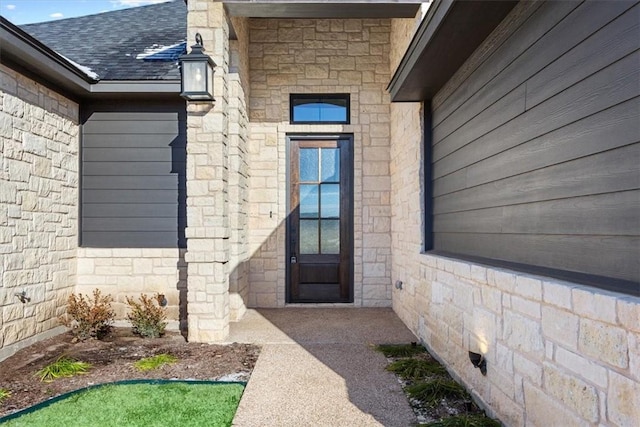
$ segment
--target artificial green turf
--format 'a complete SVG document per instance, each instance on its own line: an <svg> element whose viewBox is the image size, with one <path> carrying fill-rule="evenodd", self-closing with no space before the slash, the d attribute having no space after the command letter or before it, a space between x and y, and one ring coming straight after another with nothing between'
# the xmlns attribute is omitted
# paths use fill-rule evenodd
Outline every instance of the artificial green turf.
<svg viewBox="0 0 640 427"><path fill-rule="evenodd" d="M148 427L157 426L230 426L244 388L241 384L189 384L177 382L166 384L140 384L108 385L79 393L45 407L6 422L5 427L26 426L41 427L48 426L82 427L123 426L131 427L140 426Z"/></svg>

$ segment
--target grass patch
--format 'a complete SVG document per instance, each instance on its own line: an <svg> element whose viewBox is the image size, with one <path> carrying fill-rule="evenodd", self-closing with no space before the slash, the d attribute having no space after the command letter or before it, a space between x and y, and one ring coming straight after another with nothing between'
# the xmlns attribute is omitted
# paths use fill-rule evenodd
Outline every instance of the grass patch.
<svg viewBox="0 0 640 427"><path fill-rule="evenodd" d="M6 422L5 427L29 426L38 427L52 426L79 427L90 426L94 427L119 426L138 427L183 426L197 427L202 426L230 426L244 388L241 384L189 384L177 382L165 384L134 384L112 385L91 389L71 396L63 400Z"/></svg>
<svg viewBox="0 0 640 427"><path fill-rule="evenodd" d="M409 359L402 359L391 363L387 366L387 370L392 372L404 379L416 379L431 376L448 374L445 368L437 362L433 360Z"/></svg>
<svg viewBox="0 0 640 427"><path fill-rule="evenodd" d="M3 388L0 388L0 403L1 403L6 399L11 396L11 392L7 389Z"/></svg>
<svg viewBox="0 0 640 427"><path fill-rule="evenodd" d="M169 364L175 363L178 359L172 355L166 354L160 354L155 356L144 358L136 362L135 362L134 366L140 371L148 371L156 369Z"/></svg>
<svg viewBox="0 0 640 427"><path fill-rule="evenodd" d="M444 398L459 399L470 399L468 392L459 384L452 379L448 378L437 378L427 382L419 382L413 385L407 386L406 390L409 396L419 401L428 407L432 407L438 404L440 400Z"/></svg>
<svg viewBox="0 0 640 427"><path fill-rule="evenodd" d="M414 355L426 352L426 349L422 346L415 343L409 344L385 344L379 345L375 348L381 352L387 357L393 358L408 357L414 356Z"/></svg>
<svg viewBox="0 0 640 427"><path fill-rule="evenodd" d="M62 356L52 363L39 370L35 375L42 381L47 382L51 382L58 378L65 377L71 377L80 374L85 374L90 369L91 364L73 359L68 357Z"/></svg>
<svg viewBox="0 0 640 427"><path fill-rule="evenodd" d="M449 417L438 421L426 424L423 426L432 427L502 427L499 422L484 415L459 415L457 416Z"/></svg>

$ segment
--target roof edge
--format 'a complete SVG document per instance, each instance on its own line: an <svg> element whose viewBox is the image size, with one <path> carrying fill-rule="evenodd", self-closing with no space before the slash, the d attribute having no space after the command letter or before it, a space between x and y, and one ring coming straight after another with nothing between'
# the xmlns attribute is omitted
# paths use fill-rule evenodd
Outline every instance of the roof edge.
<svg viewBox="0 0 640 427"><path fill-rule="evenodd" d="M81 69L79 65L53 50L0 15L0 43L2 50L0 57L0 63L36 79L52 89L79 99L95 98L99 99L111 96L132 98L141 97L166 97L181 93L180 80L101 80L94 78Z"/></svg>
<svg viewBox="0 0 640 427"><path fill-rule="evenodd" d="M432 38L444 21L448 13L452 8L454 0L433 0L426 14L417 29L393 75L387 88L391 95L392 100L394 102L400 87L411 70L412 65L416 62L423 51L426 45Z"/></svg>
<svg viewBox="0 0 640 427"><path fill-rule="evenodd" d="M7 59L39 75L48 80L49 78L55 83L63 83L62 86L75 92L81 89L87 90L89 85L99 81L90 76L71 61L53 50L0 15L0 41L3 47L3 54L0 59Z"/></svg>
<svg viewBox="0 0 640 427"><path fill-rule="evenodd" d="M387 88L391 95L392 102L417 102L431 99L454 74L505 18L517 4L519 0L478 0L474 1L452 0L435 0L415 33Z"/></svg>
<svg viewBox="0 0 640 427"><path fill-rule="evenodd" d="M140 94L155 93L171 94L176 93L180 93L181 89L181 81L176 79L177 80L103 80L91 86L90 91L92 93L136 93Z"/></svg>

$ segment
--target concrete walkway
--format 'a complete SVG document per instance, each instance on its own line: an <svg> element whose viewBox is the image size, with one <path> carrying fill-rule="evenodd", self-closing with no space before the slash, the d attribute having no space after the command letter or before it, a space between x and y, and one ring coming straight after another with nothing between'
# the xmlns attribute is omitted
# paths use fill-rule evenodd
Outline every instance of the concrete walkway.
<svg viewBox="0 0 640 427"><path fill-rule="evenodd" d="M407 343L417 340L390 309L319 308L251 309L240 322L231 324L230 341L260 344L262 350L244 394L234 421L234 426L242 427L253 426L325 426L329 427L350 426L410 426L416 423L415 417L394 375L385 371L386 359L372 348L375 343Z"/></svg>

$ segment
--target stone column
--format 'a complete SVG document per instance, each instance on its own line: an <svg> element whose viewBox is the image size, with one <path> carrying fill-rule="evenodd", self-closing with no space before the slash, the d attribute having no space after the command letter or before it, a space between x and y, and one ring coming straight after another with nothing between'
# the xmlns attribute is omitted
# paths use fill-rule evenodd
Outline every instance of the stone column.
<svg viewBox="0 0 640 427"><path fill-rule="evenodd" d="M228 336L229 320L229 238L230 234L228 216L228 83L229 57L229 29L222 3L208 0L190 0L188 4L188 45L195 41L195 33L201 33L206 53L217 63L214 75L214 93L215 101L213 105L189 103L187 125L187 252L185 258L187 265L187 288L188 340L196 342L212 342L224 340Z"/></svg>

